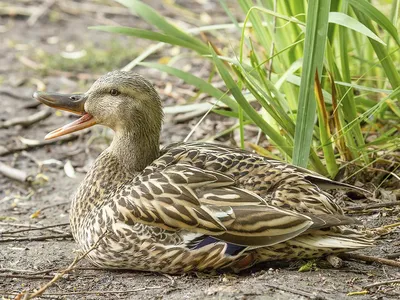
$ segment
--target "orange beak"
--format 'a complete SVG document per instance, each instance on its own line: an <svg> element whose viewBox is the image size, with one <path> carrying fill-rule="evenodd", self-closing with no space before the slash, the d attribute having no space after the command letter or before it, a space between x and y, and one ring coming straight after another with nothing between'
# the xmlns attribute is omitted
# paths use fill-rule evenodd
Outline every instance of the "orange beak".
<svg viewBox="0 0 400 300"><path fill-rule="evenodd" d="M33 93L33 98L39 101L48 106L62 110L71 112L75 114L81 115L81 117L77 120L53 131L47 134L45 137L46 140L54 138L90 127L97 124L92 115L88 114L84 109L84 105L87 97L83 94L61 94L57 93L37 92Z"/></svg>

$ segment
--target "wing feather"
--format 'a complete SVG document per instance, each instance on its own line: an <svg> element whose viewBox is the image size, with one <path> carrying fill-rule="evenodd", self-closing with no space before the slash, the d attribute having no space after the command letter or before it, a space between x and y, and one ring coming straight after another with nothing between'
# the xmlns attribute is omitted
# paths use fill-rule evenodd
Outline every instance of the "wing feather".
<svg viewBox="0 0 400 300"><path fill-rule="evenodd" d="M116 202L117 208L125 222L132 221L154 226L173 231L179 231L184 230L189 232L205 234L230 243L247 246L264 246L271 245L285 241L313 229L339 225L350 222L350 218L346 218L342 216L310 216L268 205L264 199L252 192L235 186L235 181L231 176L215 171L210 171L185 164L176 163L159 169L152 167L151 172L145 169L128 187L122 187L120 193L124 195Z"/></svg>

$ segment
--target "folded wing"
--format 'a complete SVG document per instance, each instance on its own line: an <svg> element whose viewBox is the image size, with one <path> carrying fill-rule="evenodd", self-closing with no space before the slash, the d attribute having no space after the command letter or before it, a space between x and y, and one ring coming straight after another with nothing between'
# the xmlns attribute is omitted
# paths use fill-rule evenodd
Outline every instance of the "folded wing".
<svg viewBox="0 0 400 300"><path fill-rule="evenodd" d="M285 241L312 230L354 223L351 218L340 215L309 215L270 206L260 197L254 193L237 187L232 177L215 171L210 171L179 163L160 169L150 166L151 172L145 169L142 174L137 177L134 182L121 187L118 192L121 197L116 196L118 200L116 204L124 222L133 221L162 228L171 231L185 230L189 232L204 234L229 243L246 246L266 246L275 244Z"/></svg>

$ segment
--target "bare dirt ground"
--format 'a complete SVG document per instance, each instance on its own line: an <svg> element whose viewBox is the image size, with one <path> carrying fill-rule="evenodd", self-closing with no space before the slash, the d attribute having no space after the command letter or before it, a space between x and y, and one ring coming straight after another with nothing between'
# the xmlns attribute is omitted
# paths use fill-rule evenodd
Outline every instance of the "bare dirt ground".
<svg viewBox="0 0 400 300"><path fill-rule="evenodd" d="M46 133L70 121L71 114L59 112L43 113L45 107L35 105L30 96L37 88L65 92L83 91L102 73L125 65L150 43L145 41L88 30L88 25L117 24L147 28L147 24L109 0L83 1L20 0L0 2L0 137L0 162L32 175L33 183L23 183L0 175L0 295L6 299L13 298L23 291L32 291L47 283L59 270L67 267L75 257L75 244L71 237L68 223L69 201L91 163L109 141L110 133L99 128L54 144L41 144ZM59 280L42 295L46 299L310 299L345 299L347 293L365 291L365 286L378 282L400 278L399 268L373 263L358 261L345 261L340 269L314 267L308 272L296 271L305 262L262 266L239 275L225 274L214 275L196 274L168 277L164 275L140 272L113 272L96 269L83 260L74 271ZM229 22L216 1L180 1L179 5L170 5L168 1L145 1L169 17L178 17L184 26ZM195 94L192 88L173 78L168 78L153 70L137 68L138 72L150 78L156 85L166 105L180 104ZM398 205L354 214L369 229L399 222ZM392 177L378 191L375 199L352 199L344 195L341 203L347 207L380 203L399 200L399 183ZM385 258L391 255L395 261L400 254L399 229L395 228L377 240L376 247L361 252L368 255ZM198 121L198 117L182 122L174 122L181 116L167 115L162 138L162 144L181 141ZM222 120L212 114L196 131L193 140L212 136L233 124L231 120ZM379 285L368 289L368 294L353 295L357 299L400 299L399 285ZM208 76L208 66L194 59L178 61L197 74ZM45 114L43 120L25 126L6 123L20 117L26 120L38 113ZM176 49L167 48L150 57L155 61L176 55ZM71 59L60 59L60 54L65 55L85 56L76 63L70 63ZM113 12L106 5L113 5Z"/></svg>

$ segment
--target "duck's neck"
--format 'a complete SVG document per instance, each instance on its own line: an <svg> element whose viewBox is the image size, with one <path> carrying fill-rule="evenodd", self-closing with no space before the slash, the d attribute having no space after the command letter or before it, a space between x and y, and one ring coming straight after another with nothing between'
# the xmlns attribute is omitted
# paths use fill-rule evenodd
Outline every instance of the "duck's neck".
<svg viewBox="0 0 400 300"><path fill-rule="evenodd" d="M126 170L136 173L141 171L159 157L159 135L133 134L129 132L119 132L117 131L114 136L113 140L108 150L119 162Z"/></svg>

